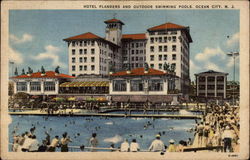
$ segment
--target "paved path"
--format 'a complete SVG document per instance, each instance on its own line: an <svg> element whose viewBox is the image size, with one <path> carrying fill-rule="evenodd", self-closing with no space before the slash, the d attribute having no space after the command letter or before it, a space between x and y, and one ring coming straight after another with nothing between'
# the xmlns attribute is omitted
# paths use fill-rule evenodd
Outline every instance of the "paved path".
<svg viewBox="0 0 250 160"><path fill-rule="evenodd" d="M81 112L78 110L73 110L73 115L71 116L98 116L115 117L146 117L163 118L172 118L189 119L199 119L203 117L200 115L183 115L165 114L129 114L122 114L104 113L87 113ZM48 115L47 112L40 112L40 110L32 110L32 111L14 112L9 112L10 115L39 115L43 116L44 115ZM59 116L57 115L64 116L68 116L72 114L68 113L72 110L68 110L67 109L66 114L60 114L56 113L52 115L50 113L50 116Z"/></svg>

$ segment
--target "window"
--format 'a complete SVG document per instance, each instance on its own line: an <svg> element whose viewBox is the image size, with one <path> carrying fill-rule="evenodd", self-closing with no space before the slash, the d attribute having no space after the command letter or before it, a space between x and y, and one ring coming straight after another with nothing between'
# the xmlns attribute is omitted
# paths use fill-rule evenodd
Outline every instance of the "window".
<svg viewBox="0 0 250 160"><path fill-rule="evenodd" d="M44 82L44 90L47 91L55 91L55 82Z"/></svg>
<svg viewBox="0 0 250 160"><path fill-rule="evenodd" d="M176 36L173 36L172 39L173 42L176 42Z"/></svg>
<svg viewBox="0 0 250 160"><path fill-rule="evenodd" d="M154 38L150 38L150 42L153 43L154 43Z"/></svg>
<svg viewBox="0 0 250 160"><path fill-rule="evenodd" d="M136 57L136 61L138 61L138 57Z"/></svg>
<svg viewBox="0 0 250 160"><path fill-rule="evenodd" d="M172 60L176 60L176 54L172 54Z"/></svg>
<svg viewBox="0 0 250 160"><path fill-rule="evenodd" d="M84 54L87 54L87 49L84 49Z"/></svg>
<svg viewBox="0 0 250 160"><path fill-rule="evenodd" d="M91 70L94 71L95 69L95 65L91 65Z"/></svg>
<svg viewBox="0 0 250 160"><path fill-rule="evenodd" d="M159 64L159 69L162 69L162 64Z"/></svg>
<svg viewBox="0 0 250 160"><path fill-rule="evenodd" d="M87 46L87 41L84 41L84 46Z"/></svg>
<svg viewBox="0 0 250 160"><path fill-rule="evenodd" d="M151 64L150 67L153 68L154 68L154 64Z"/></svg>
<svg viewBox="0 0 250 160"><path fill-rule="evenodd" d="M79 67L80 72L81 70L82 72L83 67L81 64Z"/></svg>
<svg viewBox="0 0 250 160"><path fill-rule="evenodd" d="M95 57L91 57L91 62L95 62Z"/></svg>
<svg viewBox="0 0 250 160"><path fill-rule="evenodd" d="M150 55L150 60L153 61L154 61L154 55Z"/></svg>
<svg viewBox="0 0 250 160"><path fill-rule="evenodd" d="M136 50L136 54L139 54L139 50Z"/></svg>
<svg viewBox="0 0 250 160"><path fill-rule="evenodd" d="M130 90L133 91L143 91L144 87L144 85L143 80L131 80L130 83Z"/></svg>
<svg viewBox="0 0 250 160"><path fill-rule="evenodd" d="M165 44L164 48L164 52L167 52L167 46Z"/></svg>
<svg viewBox="0 0 250 160"><path fill-rule="evenodd" d="M75 77L75 74L72 74L73 77Z"/></svg>
<svg viewBox="0 0 250 160"><path fill-rule="evenodd" d="M91 49L91 54L95 54L95 49Z"/></svg>
<svg viewBox="0 0 250 160"><path fill-rule="evenodd" d="M72 55L75 55L75 49L72 49Z"/></svg>
<svg viewBox="0 0 250 160"><path fill-rule="evenodd" d="M30 82L30 90L33 91L41 91L41 82Z"/></svg>
<svg viewBox="0 0 250 160"><path fill-rule="evenodd" d="M84 69L84 71L87 71L87 66L85 64Z"/></svg>
<svg viewBox="0 0 250 160"><path fill-rule="evenodd" d="M133 60L131 61L134 61L134 57L130 58Z"/></svg>
<svg viewBox="0 0 250 160"><path fill-rule="evenodd" d="M163 80L149 80L148 84L149 82L148 86L149 84L149 91L163 91Z"/></svg>
<svg viewBox="0 0 250 160"><path fill-rule="evenodd" d="M73 64L72 69L72 71L75 71L75 66Z"/></svg>
<svg viewBox="0 0 250 160"><path fill-rule="evenodd" d="M80 40L79 45L82 46L82 41L81 42Z"/></svg>
<svg viewBox="0 0 250 160"><path fill-rule="evenodd" d="M137 62L135 65L135 66L137 69L139 65L138 64Z"/></svg>
<svg viewBox="0 0 250 160"><path fill-rule="evenodd" d="M164 55L164 60L167 60L167 55Z"/></svg>
<svg viewBox="0 0 250 160"><path fill-rule="evenodd" d="M126 81L127 80L113 80L113 91L126 91L127 90Z"/></svg>
<svg viewBox="0 0 250 160"><path fill-rule="evenodd" d="M81 56L79 59L80 64L81 63L83 62L83 58Z"/></svg>
<svg viewBox="0 0 250 160"><path fill-rule="evenodd" d="M158 59L159 57L159 61L162 61L162 55L159 55Z"/></svg>
<svg viewBox="0 0 250 160"><path fill-rule="evenodd" d="M27 91L27 86L26 82L17 82L17 91Z"/></svg>
<svg viewBox="0 0 250 160"><path fill-rule="evenodd" d="M87 62L87 57L84 57L84 62Z"/></svg>
<svg viewBox="0 0 250 160"><path fill-rule="evenodd" d="M150 51L153 52L154 52L154 46L150 46Z"/></svg>
<svg viewBox="0 0 250 160"><path fill-rule="evenodd" d="M143 50L140 50L140 54L143 54Z"/></svg>
<svg viewBox="0 0 250 160"><path fill-rule="evenodd" d="M164 37L164 42L167 42L167 37Z"/></svg>
<svg viewBox="0 0 250 160"><path fill-rule="evenodd" d="M134 43L132 43L132 48L134 48Z"/></svg>
<svg viewBox="0 0 250 160"><path fill-rule="evenodd" d="M159 52L162 52L162 46L159 46Z"/></svg>
<svg viewBox="0 0 250 160"><path fill-rule="evenodd" d="M83 54L83 50L81 48L79 51L80 56L81 55Z"/></svg>
<svg viewBox="0 0 250 160"><path fill-rule="evenodd" d="M72 45L72 47L75 47L75 42L73 40Z"/></svg>
<svg viewBox="0 0 250 160"><path fill-rule="evenodd" d="M73 63L77 62L75 61L75 57L72 58L72 63Z"/></svg>
<svg viewBox="0 0 250 160"><path fill-rule="evenodd" d="M91 46L94 46L95 45L95 41L91 41Z"/></svg>
<svg viewBox="0 0 250 160"><path fill-rule="evenodd" d="M159 37L159 41L161 44L162 40L162 37Z"/></svg>
<svg viewBox="0 0 250 160"><path fill-rule="evenodd" d="M132 50L132 54L134 54L134 50Z"/></svg>
<svg viewBox="0 0 250 160"><path fill-rule="evenodd" d="M176 51L176 45L172 45L172 51Z"/></svg>
<svg viewBox="0 0 250 160"><path fill-rule="evenodd" d="M136 48L138 48L139 47L139 43L136 43Z"/></svg>

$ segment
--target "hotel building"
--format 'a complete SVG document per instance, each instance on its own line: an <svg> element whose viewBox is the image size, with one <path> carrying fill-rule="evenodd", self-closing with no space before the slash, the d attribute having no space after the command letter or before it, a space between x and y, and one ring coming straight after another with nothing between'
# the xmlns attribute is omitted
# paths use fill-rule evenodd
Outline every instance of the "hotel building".
<svg viewBox="0 0 250 160"><path fill-rule="evenodd" d="M185 94L188 93L188 87L190 83L189 70L189 59L190 55L189 50L190 49L189 45L192 41L190 34L189 27L187 27L171 23L167 23L147 29L146 33L132 34L122 34L122 27L124 23L116 18L103 22L107 24L105 32L106 33L105 39L90 32L64 39L68 43L69 71L70 75L74 76L94 74L99 75L108 75L110 71L115 72L123 70L129 70L142 67L147 63L149 67L163 71L164 64L166 63L175 68L175 73L180 79L175 87Z"/></svg>

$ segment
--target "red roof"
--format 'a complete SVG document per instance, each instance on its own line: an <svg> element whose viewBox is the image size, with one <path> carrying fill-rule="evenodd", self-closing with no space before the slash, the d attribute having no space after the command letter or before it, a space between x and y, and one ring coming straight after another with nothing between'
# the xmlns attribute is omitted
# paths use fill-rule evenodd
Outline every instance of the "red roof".
<svg viewBox="0 0 250 160"><path fill-rule="evenodd" d="M154 31L168 29L183 29L187 28L187 27L175 24L171 23L167 22L169 23L162 24L148 29L150 31Z"/></svg>
<svg viewBox="0 0 250 160"><path fill-rule="evenodd" d="M57 75L56 74L54 71L47 71L43 77L41 74L41 72L32 73L29 77L27 74L23 75L15 76L17 77L11 77L14 78L75 78L72 76L60 73Z"/></svg>
<svg viewBox="0 0 250 160"><path fill-rule="evenodd" d="M77 40L92 39L102 39L102 38L90 32L89 32L79 35L71 37L64 39L65 41L70 40Z"/></svg>
<svg viewBox="0 0 250 160"><path fill-rule="evenodd" d="M112 19L104 21L106 23L116 23L117 22L122 24L123 25L125 24L121 21L117 19Z"/></svg>
<svg viewBox="0 0 250 160"><path fill-rule="evenodd" d="M127 73L127 71L123 71L117 72L112 74L111 76L138 76L153 75L165 75L167 74L162 71L151 68L150 67L148 73L144 73L144 68L134 68L136 69L132 69L131 72L132 73Z"/></svg>
<svg viewBox="0 0 250 160"><path fill-rule="evenodd" d="M142 40L146 39L146 35L143 33L139 33L141 34L124 34L122 35L122 39L129 39L138 40Z"/></svg>

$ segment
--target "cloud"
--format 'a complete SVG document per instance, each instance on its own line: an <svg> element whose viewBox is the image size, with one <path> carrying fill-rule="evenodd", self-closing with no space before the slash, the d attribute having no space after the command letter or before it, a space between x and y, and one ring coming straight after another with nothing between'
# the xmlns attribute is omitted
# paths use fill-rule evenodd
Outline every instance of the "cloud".
<svg viewBox="0 0 250 160"><path fill-rule="evenodd" d="M232 46L240 44L239 43L239 32L236 33L230 37L229 38L226 42L226 44L228 47L232 47Z"/></svg>
<svg viewBox="0 0 250 160"><path fill-rule="evenodd" d="M19 44L32 41L33 40L33 36L27 33L23 34L21 38L19 38L12 34L10 34L10 39L13 43L18 44Z"/></svg>
<svg viewBox="0 0 250 160"><path fill-rule="evenodd" d="M220 47L214 48L212 48L206 47L202 53L200 53L196 54L195 59L195 60L200 61L206 61L215 56L221 56L219 57L223 59L225 58L225 54L221 49Z"/></svg>
<svg viewBox="0 0 250 160"><path fill-rule="evenodd" d="M17 64L19 64L23 63L23 59L22 54L15 50L10 47L9 46L8 53L9 61L11 61Z"/></svg>
<svg viewBox="0 0 250 160"><path fill-rule="evenodd" d="M207 62L204 67L208 70L222 71L220 67L217 65L213 63L209 62Z"/></svg>
<svg viewBox="0 0 250 160"><path fill-rule="evenodd" d="M59 65L60 67L65 68L66 66L67 65L62 62L60 62L60 58L58 54L59 51L60 53L60 48L56 47L52 45L48 45L46 46L45 47L45 52L41 53L40 52L37 56L33 56L32 58L39 61L44 60L51 60L52 62L52 66L56 67L57 66Z"/></svg>
<svg viewBox="0 0 250 160"><path fill-rule="evenodd" d="M229 57L229 59L226 65L228 67L233 67L234 63L233 57ZM239 64L239 57L236 57L235 60L235 65L238 66Z"/></svg>

